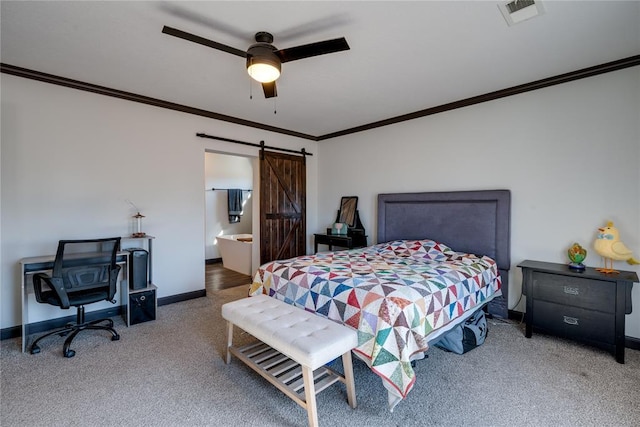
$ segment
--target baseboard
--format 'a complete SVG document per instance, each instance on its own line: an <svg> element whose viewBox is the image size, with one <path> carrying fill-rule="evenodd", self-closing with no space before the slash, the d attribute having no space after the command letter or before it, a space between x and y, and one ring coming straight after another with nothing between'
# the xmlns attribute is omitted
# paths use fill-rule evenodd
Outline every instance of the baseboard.
<svg viewBox="0 0 640 427"><path fill-rule="evenodd" d="M46 332L58 328L60 328L71 322L76 322L77 318L75 314L72 315L29 324L29 330L30 334ZM122 311L120 306L109 308L85 313L85 321L90 321L99 319L112 317L120 315ZM2 340L21 336L21 325L8 328L5 328L0 331L0 336ZM76 310L71 311L75 313Z"/></svg>
<svg viewBox="0 0 640 427"><path fill-rule="evenodd" d="M636 350L640 350L640 338L625 336L625 347L628 348Z"/></svg>
<svg viewBox="0 0 640 427"><path fill-rule="evenodd" d="M508 310L508 318L511 320L516 320L520 322L524 322L524 314L525 313L512 310Z"/></svg>
<svg viewBox="0 0 640 427"><path fill-rule="evenodd" d="M221 263L222 263L222 258L213 258L211 259L206 259L205 262L206 265Z"/></svg>
<svg viewBox="0 0 640 427"><path fill-rule="evenodd" d="M189 300L202 297L206 297L206 289L196 291L173 295L167 297L159 298L157 302L157 306L161 306L170 304Z"/></svg>
<svg viewBox="0 0 640 427"><path fill-rule="evenodd" d="M40 333L63 327L68 323L77 321L75 314L73 315L29 324L29 334ZM204 288L203 290L191 292L159 298L157 302L158 306L166 305L174 303L207 296ZM118 316L122 314L122 308L118 306L116 307L93 311L85 313L85 320L89 321L102 318ZM21 325L0 329L0 340L15 338L20 337L22 330Z"/></svg>
<svg viewBox="0 0 640 427"><path fill-rule="evenodd" d="M10 339L11 338L15 338L21 336L21 327L20 325L1 329L0 332L0 340Z"/></svg>

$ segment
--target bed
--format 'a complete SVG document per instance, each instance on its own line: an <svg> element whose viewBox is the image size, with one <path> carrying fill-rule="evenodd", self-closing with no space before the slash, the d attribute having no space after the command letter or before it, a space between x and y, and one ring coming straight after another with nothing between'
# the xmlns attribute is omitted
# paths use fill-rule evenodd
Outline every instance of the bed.
<svg viewBox="0 0 640 427"><path fill-rule="evenodd" d="M267 263L261 266L256 273L249 294L263 293L358 330L359 344L354 351L382 380L391 410L408 395L416 380L411 362L420 358L433 342L478 310L486 307L493 315L507 317L508 271L510 267L510 192L506 190L378 194L377 243L371 246L344 251L326 252Z"/></svg>

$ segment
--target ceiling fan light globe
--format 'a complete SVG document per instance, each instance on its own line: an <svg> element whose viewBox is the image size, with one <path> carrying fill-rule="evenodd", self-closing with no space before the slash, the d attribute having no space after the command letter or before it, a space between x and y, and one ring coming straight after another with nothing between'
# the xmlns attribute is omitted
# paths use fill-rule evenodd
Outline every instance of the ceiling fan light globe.
<svg viewBox="0 0 640 427"><path fill-rule="evenodd" d="M261 83L269 83L274 81L278 79L280 75L280 70L272 64L264 63L255 63L255 62L247 67L248 74L255 80Z"/></svg>

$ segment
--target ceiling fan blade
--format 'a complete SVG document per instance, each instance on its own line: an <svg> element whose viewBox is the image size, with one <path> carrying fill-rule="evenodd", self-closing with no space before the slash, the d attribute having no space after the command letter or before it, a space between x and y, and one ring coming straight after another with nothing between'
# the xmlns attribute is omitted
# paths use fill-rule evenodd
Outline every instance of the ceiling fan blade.
<svg viewBox="0 0 640 427"><path fill-rule="evenodd" d="M209 28L213 30L217 33L223 33L243 41L247 38L248 34L222 20L217 20L212 17L204 15L191 10L188 3L185 7L179 2L158 2L158 9L180 19L189 21Z"/></svg>
<svg viewBox="0 0 640 427"><path fill-rule="evenodd" d="M275 52L280 58L282 63L315 56L342 51L351 49L344 37L336 39L323 41L280 50Z"/></svg>
<svg viewBox="0 0 640 427"><path fill-rule="evenodd" d="M262 83L263 90L264 92L265 98L268 98L277 97L277 92L276 85L275 81L267 83Z"/></svg>
<svg viewBox="0 0 640 427"><path fill-rule="evenodd" d="M344 26L351 22L345 14L333 14L318 18L314 18L306 22L301 22L297 25L284 29L278 30L277 35L277 39L279 44L287 45L302 37L309 36L315 33L321 33L337 29L337 27Z"/></svg>
<svg viewBox="0 0 640 427"><path fill-rule="evenodd" d="M196 43L219 50L244 58L246 58L246 52L208 39L192 34L173 28L164 25L162 32L163 33L179 38Z"/></svg>

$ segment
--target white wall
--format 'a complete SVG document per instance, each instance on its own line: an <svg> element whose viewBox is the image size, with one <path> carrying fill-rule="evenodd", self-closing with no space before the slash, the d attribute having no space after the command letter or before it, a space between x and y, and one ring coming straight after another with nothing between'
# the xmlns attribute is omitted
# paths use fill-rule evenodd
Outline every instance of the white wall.
<svg viewBox="0 0 640 427"><path fill-rule="evenodd" d="M640 70L636 67L341 138L317 143L2 74L0 228L0 329L20 325L20 282L18 264L20 258L54 253L59 238L123 235L130 233L132 209L125 200L133 200L146 216L142 230L157 237L154 243L154 277L160 297L204 289L205 230L204 155L206 151L256 156L256 148L195 137L197 131L250 142L265 140L267 144L313 152L307 159L307 240L310 253L312 232L321 232L333 222L341 195L358 195L361 216L371 241L375 241L376 195L382 192L429 191L505 188L512 190L512 256L510 308L516 304L521 288L521 274L516 265L525 258L564 263L566 248L576 240L590 249L586 264L597 267L599 260L591 248L596 228L610 218L621 230L627 244L640 256ZM634 312L627 317L627 335L640 338L640 284L633 289ZM254 174L253 212L259 212L258 174ZM640 271L639 267L617 262L617 268ZM257 241L257 215L254 215L252 230Z"/></svg>
<svg viewBox="0 0 640 427"><path fill-rule="evenodd" d="M621 231L626 244L640 257L640 66L523 94L319 143L319 165L318 233L333 221L341 195L359 195L359 210L371 241L375 242L376 216L376 197L378 193L494 189L510 189L512 193L510 308L514 308L521 294L521 271L515 266L525 259L564 263L566 259L566 250L575 241L588 249L587 266L600 266L600 260L591 246L597 229L611 219ZM640 338L640 283L633 288L634 312L626 318L626 335ZM639 272L639 267L617 262L617 268ZM522 301L517 309L525 309Z"/></svg>
<svg viewBox="0 0 640 427"><path fill-rule="evenodd" d="M39 82L1 73L1 198L0 329L21 324L19 262L21 258L55 253L58 240L64 238L87 238L96 236L127 235L131 232L131 217L135 212L125 200L133 201L144 214L143 231L154 236L154 281L158 288L158 297L163 297L204 289L205 229L204 155L205 151L257 156L257 148L195 137L198 132L251 142L263 140L270 145L316 153L317 143L195 116ZM308 232L316 229L317 172L315 155L307 158L307 192ZM39 304L30 310L31 322L73 313L57 311L50 312ZM253 210L257 212L256 201L260 194L254 194Z"/></svg>
<svg viewBox="0 0 640 427"><path fill-rule="evenodd" d="M205 202L206 206L205 221L206 226L205 239L205 259L215 259L221 257L216 241L216 236L234 234L252 234L252 224L253 210L251 196L252 192L243 192L243 214L239 223L228 223L228 204L227 191L220 190L212 191L212 187L225 189L230 188L253 189L253 172L252 158L215 153L205 153ZM259 174L259 169L254 172Z"/></svg>

